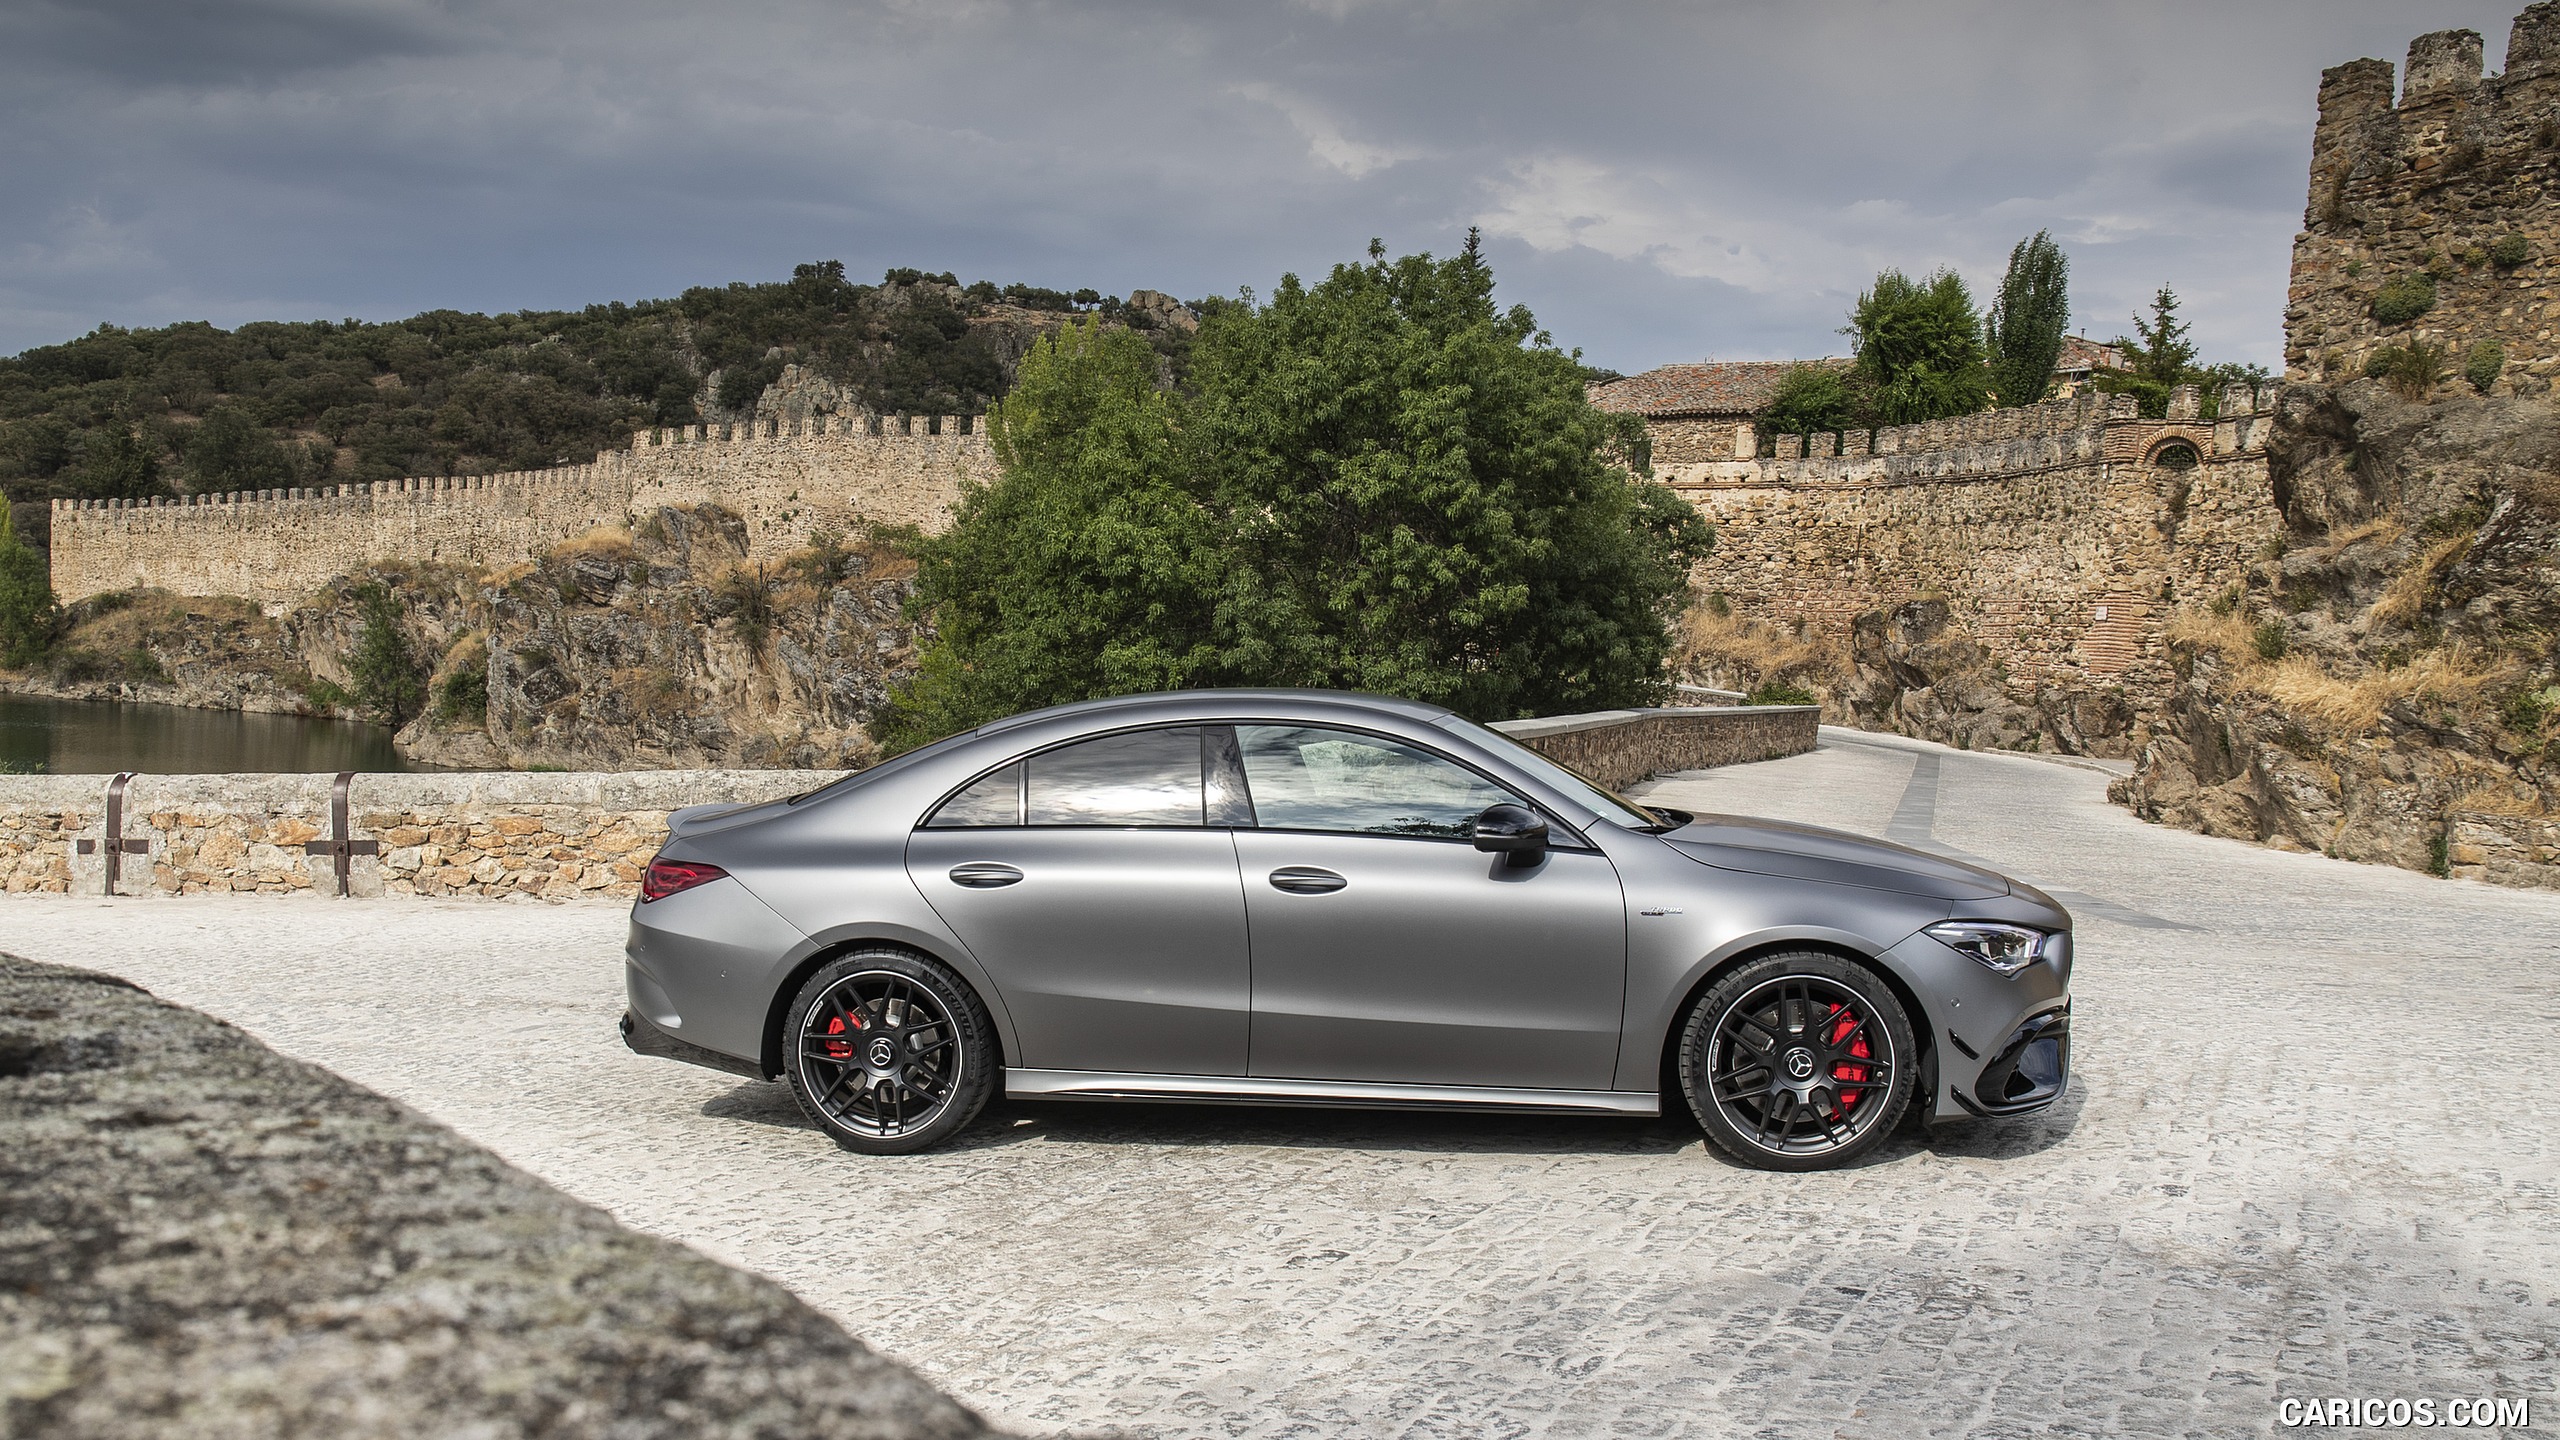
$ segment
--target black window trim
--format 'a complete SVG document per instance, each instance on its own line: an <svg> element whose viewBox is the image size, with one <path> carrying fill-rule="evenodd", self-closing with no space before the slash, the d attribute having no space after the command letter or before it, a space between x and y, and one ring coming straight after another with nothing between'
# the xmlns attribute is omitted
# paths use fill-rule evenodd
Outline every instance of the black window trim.
<svg viewBox="0 0 2560 1440"><path fill-rule="evenodd" d="M1249 724L1332 730L1384 741L1418 751L1455 766L1504 791L1518 795L1548 821L1550 832L1549 848L1600 853L1600 847L1550 805L1524 793L1522 784L1490 774L1486 767L1411 738L1368 727L1335 721L1255 716L1207 719L1196 718L1127 725L1080 734L1027 750L977 772L925 808L912 830L983 831L1043 830L1124 831L1253 831L1277 834L1305 834L1472 845L1471 837L1398 834L1390 832L1311 829L1263 824L1251 800L1248 780L1244 792L1252 824L1206 824L1208 765L1206 730L1221 726L1233 730ZM1115 735L1198 726L1203 732L1202 777L1204 822L1198 825L1028 825L1027 820L1027 772L1030 759L1068 746ZM1014 825L933 827L931 821L952 799L998 770L1015 763L1024 766Z"/></svg>

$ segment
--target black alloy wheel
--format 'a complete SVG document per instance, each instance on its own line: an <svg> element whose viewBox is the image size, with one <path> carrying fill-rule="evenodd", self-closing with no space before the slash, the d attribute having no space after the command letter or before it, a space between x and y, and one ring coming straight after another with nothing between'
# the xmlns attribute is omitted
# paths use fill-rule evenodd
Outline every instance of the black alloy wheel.
<svg viewBox="0 0 2560 1440"><path fill-rule="evenodd" d="M1871 1151L1891 1133L1909 1107L1919 1055L1905 1010L1876 973L1836 955L1806 951L1762 957L1716 983L1692 1010L1682 1032L1679 1056L1681 1085L1709 1138L1739 1161L1766 1169L1802 1171L1841 1166Z"/></svg>
<svg viewBox="0 0 2560 1440"><path fill-rule="evenodd" d="M972 990L946 967L908 952L882 948L848 954L820 969L803 986L786 1017L785 1075L804 1113L848 1150L869 1154L904 1154L928 1148L968 1124L994 1089L992 1023Z"/></svg>

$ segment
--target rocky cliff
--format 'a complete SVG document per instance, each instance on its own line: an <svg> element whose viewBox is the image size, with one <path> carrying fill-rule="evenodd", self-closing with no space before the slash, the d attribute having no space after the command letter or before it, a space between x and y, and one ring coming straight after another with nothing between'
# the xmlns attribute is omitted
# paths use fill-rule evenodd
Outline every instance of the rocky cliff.
<svg viewBox="0 0 2560 1440"><path fill-rule="evenodd" d="M744 522L718 505L660 508L634 530L600 529L530 564L495 573L436 566L376 566L342 577L291 608L134 590L97 596L73 608L70 629L42 669L0 673L0 687L14 693L376 720L380 711L352 664L366 628L365 588L379 586L393 598L416 699L395 743L418 761L461 768L843 768L869 762L872 750L863 726L914 658L916 637L902 614L915 568L889 536L835 537L772 561L750 561Z"/></svg>
<svg viewBox="0 0 2560 1440"><path fill-rule="evenodd" d="M886 542L831 537L772 563L749 561L744 523L718 506L661 508L631 532L604 529L479 588L471 629L445 650L432 678L430 706L397 737L404 750L434 764L503 768L844 768L868 763L872 750L863 725L913 659L915 638L901 611L912 588L913 564Z"/></svg>
<svg viewBox="0 0 2560 1440"><path fill-rule="evenodd" d="M2179 686L2116 797L2151 820L2272 845L2517 884L2560 884L2560 837L2550 819L2560 788L2549 747L2560 689L2560 409L2544 398L2478 395L2459 382L2395 389L2379 380L2286 388L2269 453L2285 533L2282 546L2172 627Z"/></svg>

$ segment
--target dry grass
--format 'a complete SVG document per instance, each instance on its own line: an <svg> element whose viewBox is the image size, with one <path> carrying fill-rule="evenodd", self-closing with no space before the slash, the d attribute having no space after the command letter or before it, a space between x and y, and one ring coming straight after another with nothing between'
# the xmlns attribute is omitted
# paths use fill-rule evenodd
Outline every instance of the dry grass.
<svg viewBox="0 0 2560 1440"><path fill-rule="evenodd" d="M564 560L587 556L600 556L617 562L629 559L633 546L632 532L625 526L598 525L580 536L553 548L546 557L553 560Z"/></svg>
<svg viewBox="0 0 2560 1440"><path fill-rule="evenodd" d="M2342 532L2333 532L2317 553L2332 561L2357 545L2370 544L2385 549L2398 541L2407 529L2397 517L2385 515L2373 518Z"/></svg>
<svg viewBox="0 0 2560 1440"><path fill-rule="evenodd" d="M2478 702L2501 678L2500 671L2477 664L2467 645L2424 651L2399 668L2374 670L2352 678L2331 677L2309 656L2293 656L2262 669L2249 683L2292 714L2310 717L2354 734L2374 728L2392 704L2410 700L2426 700L2457 708Z"/></svg>
<svg viewBox="0 0 2560 1440"><path fill-rule="evenodd" d="M2451 811L2461 813L2526 817L2538 817L2549 813L2539 795L2519 795L2514 787L2492 783L2471 788L2457 795L2449 807Z"/></svg>
<svg viewBox="0 0 2560 1440"><path fill-rule="evenodd" d="M1676 674L1695 683L1746 691L1772 680L1794 680L1829 687L1851 669L1838 644L1730 613L1719 615L1704 606L1693 606L1680 618L1675 631L1671 662Z"/></svg>
<svg viewBox="0 0 2560 1440"><path fill-rule="evenodd" d="M2467 534L2443 539L2430 547L2418 561L2393 577L2368 611L2368 621L2410 627L2421 617L2445 570L2474 537Z"/></svg>
<svg viewBox="0 0 2560 1440"><path fill-rule="evenodd" d="M2404 665L2345 677L2330 675L2312 655L2293 655L2271 662L2261 657L2255 642L2255 628L2244 614L2219 616L2189 611L2173 617L2167 628L2168 637L2217 652L2243 686L2265 696L2294 718L2314 720L2333 730L2355 735L2374 728L2392 704L2421 699L2456 708L2478 703L2508 676L2504 667L2483 662L2469 646L2460 644L2421 652Z"/></svg>

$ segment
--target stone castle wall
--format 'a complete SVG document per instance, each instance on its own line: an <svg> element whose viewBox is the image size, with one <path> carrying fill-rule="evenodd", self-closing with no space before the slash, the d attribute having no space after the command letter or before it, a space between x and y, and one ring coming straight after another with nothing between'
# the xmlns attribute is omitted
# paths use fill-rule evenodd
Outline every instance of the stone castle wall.
<svg viewBox="0 0 2560 1440"><path fill-rule="evenodd" d="M2139 705L2169 682L2161 628L2173 603L2207 597L2244 569L2279 531L2264 458L2276 387L2230 387L2220 398L2219 419L2204 422L2191 386L2174 396L2167 420L2137 418L2131 396L2088 396L1873 432L1779 438L1776 456L1754 458L1751 426L1726 423L1722 442L1686 437L1690 453L1722 452L1722 459L1666 459L1658 444L1656 474L1686 496L1719 531L1716 547L1694 576L1698 589L1722 594L1739 613L1844 641L1857 614L1925 595L1941 596L2005 669L2021 696L2048 681L2121 685Z"/></svg>
<svg viewBox="0 0 2560 1440"><path fill-rule="evenodd" d="M747 519L751 555L777 554L804 545L812 532L865 520L940 529L966 480L991 480L996 470L987 439L956 417L913 417L911 432L899 420L859 417L640 431L629 449L601 452L593 463L538 471L128 502L56 501L51 519L51 583L65 602L108 591L146 585L194 596L226 595L287 604L370 562L429 562L493 568L528 561L599 526L624 525L660 506L716 500Z"/></svg>
<svg viewBox="0 0 2560 1440"><path fill-rule="evenodd" d="M2356 378L2375 349L2421 343L2443 348L2449 370L2458 375L2473 344L2496 339L2507 351L2509 388L2542 389L2560 366L2560 195L2560 2L2526 8L2512 23L2504 74L2483 79L2483 38L2468 29L2423 35L2411 44L2397 102L2391 63L2367 58L2322 73L2304 227L2295 240L2287 316L2287 371L2296 378L2334 382ZM2423 285L2434 291L2434 305L2421 315L2388 323L2374 311L2383 287Z"/></svg>

